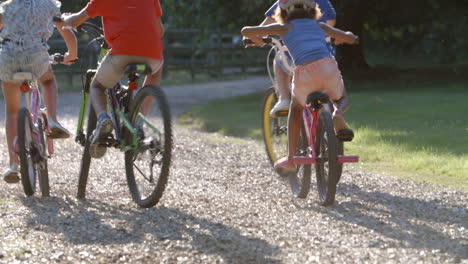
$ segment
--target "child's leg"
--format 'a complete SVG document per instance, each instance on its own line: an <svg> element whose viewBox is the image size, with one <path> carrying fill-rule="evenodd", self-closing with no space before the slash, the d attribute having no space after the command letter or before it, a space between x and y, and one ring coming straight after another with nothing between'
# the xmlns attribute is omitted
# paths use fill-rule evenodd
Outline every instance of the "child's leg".
<svg viewBox="0 0 468 264"><path fill-rule="evenodd" d="M278 96L278 101L270 111L270 115L274 117L276 116L277 112L282 111L286 111L289 109L290 101L290 87L291 79L289 75L282 68L278 62L279 57L277 56L274 61L274 71L276 84L275 89Z"/></svg>
<svg viewBox="0 0 468 264"><path fill-rule="evenodd" d="M279 99L279 101L285 100L289 100L290 98L290 88L291 77L284 71L283 70L275 58L274 63L274 70L276 82L276 86Z"/></svg>
<svg viewBox="0 0 468 264"><path fill-rule="evenodd" d="M47 108L48 119L57 122L57 110L58 98L57 85L54 74L50 65L48 71L39 78L39 81L43 88L43 96L44 102Z"/></svg>
<svg viewBox="0 0 468 264"><path fill-rule="evenodd" d="M293 172L296 170L296 166L294 163L293 159L295 155L299 139L301 123L302 111L303 107L293 95L288 117L288 157L283 157L277 160L274 165L275 168L283 170L285 172L289 172L289 171Z"/></svg>
<svg viewBox="0 0 468 264"><path fill-rule="evenodd" d="M44 102L46 106L48 119L49 127L51 131L50 137L55 138L68 138L70 135L69 131L62 126L58 121L57 117L58 91L55 76L50 65L49 64L47 72L42 75L39 79L39 83L43 86L43 96Z"/></svg>
<svg viewBox="0 0 468 264"><path fill-rule="evenodd" d="M291 103L288 119L288 159L292 159L296 153L296 151L299 139L301 124L303 107L297 100L293 95L293 99Z"/></svg>
<svg viewBox="0 0 468 264"><path fill-rule="evenodd" d="M161 80L162 70L162 66L160 69L151 75L146 76L144 83L144 86L148 85L152 85L159 86ZM147 115L151 107L151 105L153 102L152 97L147 97L143 103L141 107L141 113L145 116Z"/></svg>
<svg viewBox="0 0 468 264"><path fill-rule="evenodd" d="M6 106L5 105L6 110L5 113L6 117L5 124L5 128L7 139L7 143L9 155L9 161L10 165L18 165L19 161L18 157L13 148L13 143L14 139L17 135L18 112L20 107L21 101L21 93L19 87L20 85L16 83L8 82L3 81L2 85L5 102Z"/></svg>

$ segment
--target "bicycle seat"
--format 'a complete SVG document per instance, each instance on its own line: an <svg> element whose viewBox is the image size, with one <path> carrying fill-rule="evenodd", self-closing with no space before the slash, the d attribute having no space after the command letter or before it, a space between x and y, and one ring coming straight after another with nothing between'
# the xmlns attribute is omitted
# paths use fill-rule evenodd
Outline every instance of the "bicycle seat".
<svg viewBox="0 0 468 264"><path fill-rule="evenodd" d="M13 80L16 81L24 82L25 81L30 82L28 81L33 81L33 74L30 72L18 72L13 74Z"/></svg>
<svg viewBox="0 0 468 264"><path fill-rule="evenodd" d="M306 103L309 104L315 105L319 105L323 104L328 103L329 99L328 95L325 94L321 92L313 92L307 96L307 100Z"/></svg>
<svg viewBox="0 0 468 264"><path fill-rule="evenodd" d="M147 74L145 75L153 73L152 72L152 70L150 66L143 64L128 64L125 69L125 74Z"/></svg>

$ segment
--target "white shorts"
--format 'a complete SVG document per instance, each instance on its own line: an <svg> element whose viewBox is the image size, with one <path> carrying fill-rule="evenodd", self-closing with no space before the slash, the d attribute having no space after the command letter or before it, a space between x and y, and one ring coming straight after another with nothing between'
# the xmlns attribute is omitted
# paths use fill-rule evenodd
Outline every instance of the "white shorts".
<svg viewBox="0 0 468 264"><path fill-rule="evenodd" d="M30 54L21 53L17 53L7 52L3 46L1 51L0 49L0 80L8 82L13 82L13 74L19 72L32 72L34 79L38 79L47 72L50 66L49 58L49 54L46 50L37 52Z"/></svg>

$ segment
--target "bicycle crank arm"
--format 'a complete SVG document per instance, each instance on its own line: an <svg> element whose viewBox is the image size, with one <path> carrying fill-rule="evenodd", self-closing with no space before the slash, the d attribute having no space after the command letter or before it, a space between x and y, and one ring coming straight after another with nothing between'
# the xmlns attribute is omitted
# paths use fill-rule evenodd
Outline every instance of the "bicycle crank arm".
<svg viewBox="0 0 468 264"><path fill-rule="evenodd" d="M321 161L326 161L326 159L318 157L317 158L300 156L295 156L294 158L294 162L296 165L311 164L315 164ZM343 156L339 155L337 158L337 162L340 163L355 163L359 162L359 156Z"/></svg>

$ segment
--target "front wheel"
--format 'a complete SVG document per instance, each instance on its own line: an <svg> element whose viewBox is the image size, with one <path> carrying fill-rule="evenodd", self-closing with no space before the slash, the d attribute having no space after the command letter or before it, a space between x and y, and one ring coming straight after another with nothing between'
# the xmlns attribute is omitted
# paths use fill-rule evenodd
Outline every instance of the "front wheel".
<svg viewBox="0 0 468 264"><path fill-rule="evenodd" d="M171 161L172 149L172 132L171 117L168 103L162 90L158 87L149 85L142 88L135 97L131 109L129 119L130 123L135 129L135 134L127 130L124 135L125 141L128 145L133 145L133 149L125 152L125 163L128 186L134 201L140 206L146 208L152 207L158 203L162 195L167 183Z"/></svg>
<svg viewBox="0 0 468 264"><path fill-rule="evenodd" d="M316 151L318 158L316 165L316 174L318 193L320 203L325 206L332 205L335 199L336 187L338 180L338 175L339 169L337 157L337 141L334 130L331 115L327 112L322 112L319 117L317 128Z"/></svg>
<svg viewBox="0 0 468 264"><path fill-rule="evenodd" d="M273 87L267 90L264 95L264 99L262 107L262 114L261 118L262 126L262 133L265 145L267 156L272 166L280 158L287 155L287 113L279 117L271 117L270 112L276 103L278 99Z"/></svg>
<svg viewBox="0 0 468 264"><path fill-rule="evenodd" d="M89 109L87 125L86 131L85 142L82 156L80 169L79 174L78 186L77 199L85 199L86 193L86 189L89 173L91 163L90 148L90 142L92 133L96 127L97 119L95 112L91 104L89 104Z"/></svg>

